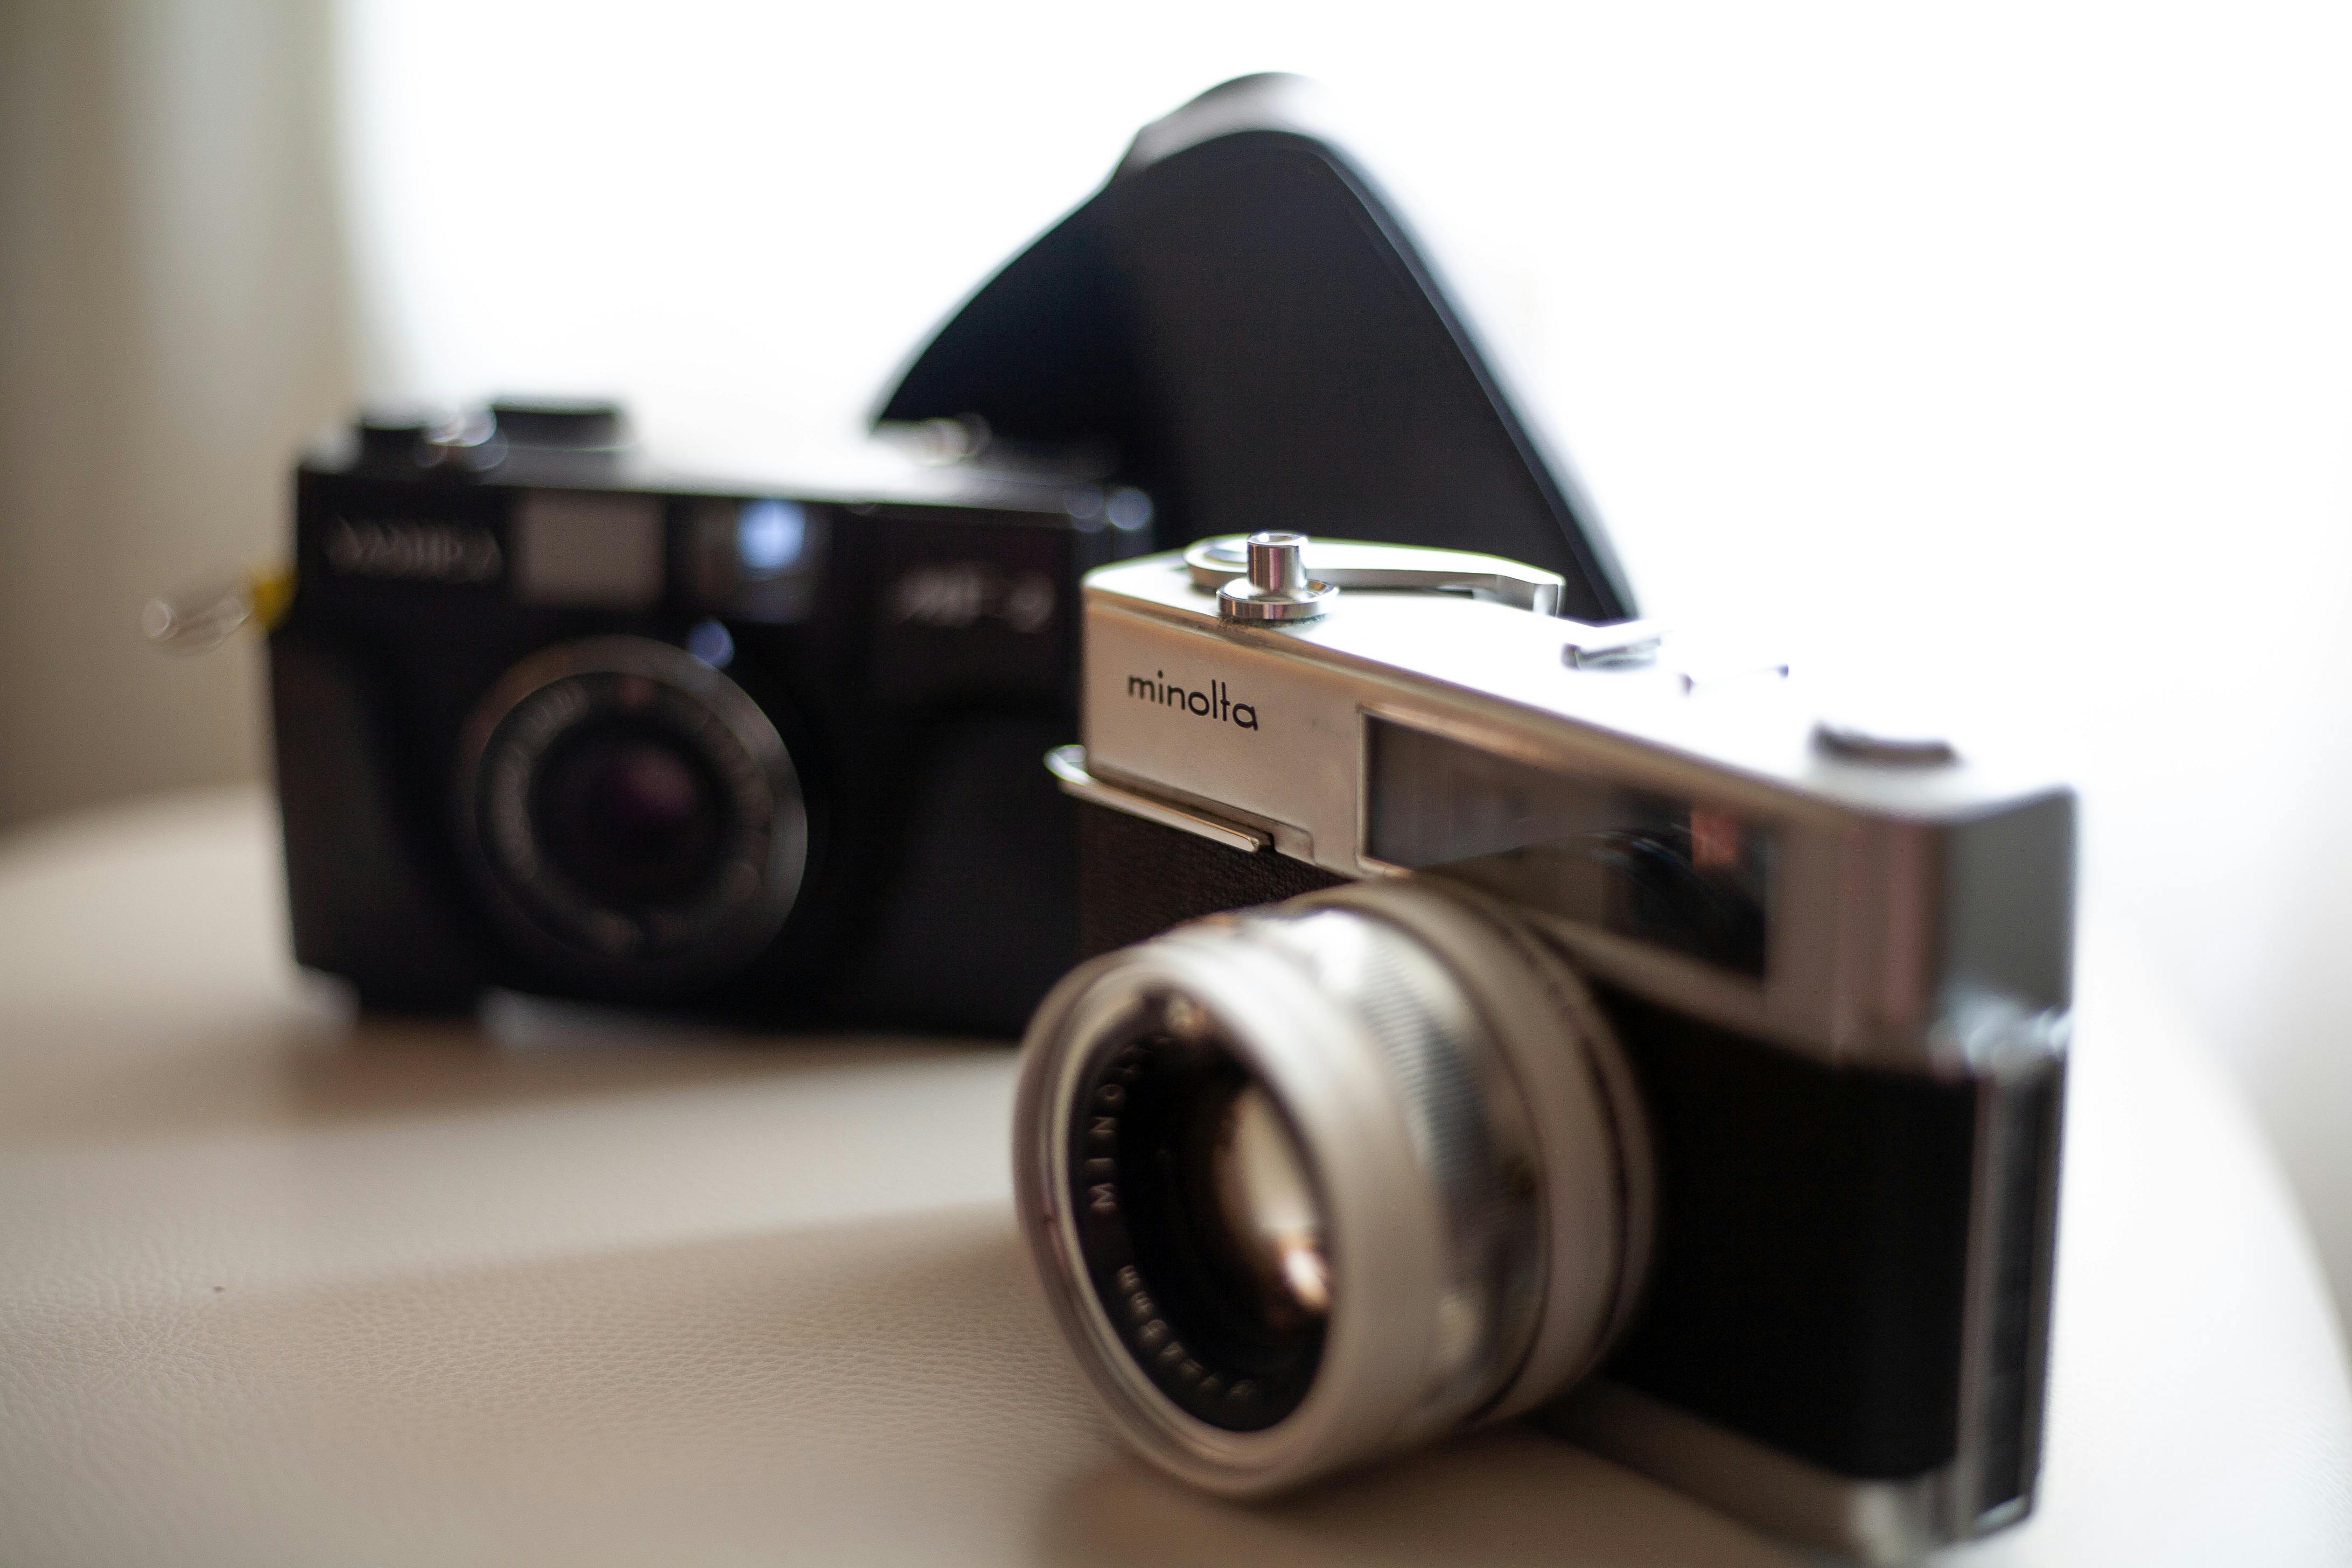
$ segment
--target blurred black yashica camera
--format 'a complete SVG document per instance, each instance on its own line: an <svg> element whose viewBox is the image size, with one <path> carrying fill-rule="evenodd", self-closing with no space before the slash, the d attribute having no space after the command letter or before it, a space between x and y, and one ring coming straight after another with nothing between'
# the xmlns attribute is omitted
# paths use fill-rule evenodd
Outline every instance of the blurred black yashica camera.
<svg viewBox="0 0 2352 1568"><path fill-rule="evenodd" d="M354 982L364 1003L406 1009L463 1007L490 986L634 1002L694 1005L764 1018L1013 1032L1074 949L1072 830L1066 805L1038 781L1035 756L1072 722L1075 591L1081 572L1141 547L1151 520L1145 495L1048 465L996 468L875 458L888 480L856 489L747 484L665 473L634 454L610 405L509 403L444 423L378 419L302 464L298 477L297 596L270 640L276 744L297 959ZM967 433L950 425L923 433L951 448Z"/></svg>
<svg viewBox="0 0 2352 1568"><path fill-rule="evenodd" d="M983 450L981 461L904 470L872 487L775 488L663 474L625 452L610 409L510 405L440 429L382 423L301 467L296 597L272 640L276 734L297 955L383 1005L458 1007L488 986L727 1010L772 1021L927 1026L1012 1035L1076 953L1076 821L1034 763L1075 725L1075 584L1087 567L1245 516L1343 516L1366 537L1505 550L1561 572L1566 607L1593 621L1630 616L1633 605L1571 474L1543 451L1363 161L1318 123L1307 84L1276 75L1225 83L1145 129L1105 185L972 295L908 367L877 421ZM1002 460L1007 452L1086 454L1082 472Z"/></svg>
<svg viewBox="0 0 2352 1568"><path fill-rule="evenodd" d="M1013 1150L1024 1229L1065 1329L1124 1436L1162 1468L1222 1493L1260 1496L1462 1425L1545 1409L1585 1442L1752 1521L1858 1557L1895 1562L2027 1513L2038 1468L2071 979L2074 795L2061 784L1928 736L1825 722L1777 667L1708 666L1646 624L1596 626L1559 616L1558 576L1487 556L1264 534L1100 568L1086 584L1083 745L1051 761L1082 806L1082 921L1094 959L1056 987L1030 1029Z"/></svg>

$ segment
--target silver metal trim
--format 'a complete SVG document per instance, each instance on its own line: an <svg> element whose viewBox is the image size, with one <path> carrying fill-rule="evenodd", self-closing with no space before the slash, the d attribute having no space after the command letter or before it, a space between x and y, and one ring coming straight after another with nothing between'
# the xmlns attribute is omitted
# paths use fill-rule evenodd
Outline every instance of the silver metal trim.
<svg viewBox="0 0 2352 1568"><path fill-rule="evenodd" d="M1504 903L1468 889L1402 880L1351 883L1292 900L1286 908L1347 907L1399 926L1451 969L1488 1023L1531 1121L1546 1209L1543 1314L1525 1359L1477 1420L1516 1417L1554 1398L1601 1363L1627 1330L1647 1285L1657 1204L1654 1143L1645 1110L1617 1034L1572 965ZM1588 1160L1597 1147L1608 1152L1609 1191L1591 1182Z"/></svg>
<svg viewBox="0 0 2352 1568"><path fill-rule="evenodd" d="M1546 1428L1737 1517L1798 1541L1879 1565L1904 1564L1958 1537L1947 1526L1958 1500L1956 1466L1898 1480L1865 1480L1838 1476L1603 1377L1591 1378L1538 1419Z"/></svg>
<svg viewBox="0 0 2352 1568"><path fill-rule="evenodd" d="M1600 668L1635 665L1654 659L1669 630L1663 624L1646 619L1601 626L1570 622L1562 651L1563 663L1574 668Z"/></svg>
<svg viewBox="0 0 2352 1568"><path fill-rule="evenodd" d="M1976 958L1946 942L1969 899L1976 930L2007 917L1981 901L2025 898L2046 887L2063 902L2065 874L2046 858L2017 863L2018 878L1956 879L1949 849L2026 812L2071 807L2071 792L2042 776L2004 771L1981 757L1943 769L1889 768L1827 757L1811 741L1816 713L1792 684L1774 679L1695 701L1663 666L1593 672L1560 667L1560 622L1456 596L1411 593L1349 595L1323 619L1283 630L1222 621L1182 559L1166 554L1096 570L1086 582L1083 730L1097 776L1268 828L1277 849L1348 878L1391 874L1360 857L1364 803L1356 717L1365 710L1554 767L1706 803L1772 826L1779 847L1764 983L1592 929L1556 928L1594 971L1719 1023L1829 1060L1945 1074L1927 1050L1958 958L1984 985L2012 987L2028 1010L2065 1005L2048 979L2064 966L2034 943L1983 946ZM1135 676L1232 690L1252 703L1253 728L1171 722L1159 706L1131 700ZM2066 854L2063 824L2048 852Z"/></svg>
<svg viewBox="0 0 2352 1568"><path fill-rule="evenodd" d="M1150 796L1096 778L1087 770L1083 744L1066 744L1046 753L1045 764L1064 794L1198 836L1231 848L1254 853L1272 846L1271 834Z"/></svg>
<svg viewBox="0 0 2352 1568"><path fill-rule="evenodd" d="M1245 541L1247 575L1230 578L1216 589L1218 612L1222 618L1248 622L1293 623L1320 618L1339 590L1335 584L1310 578L1303 560L1307 536L1294 531L1270 531L1250 534Z"/></svg>
<svg viewBox="0 0 2352 1568"><path fill-rule="evenodd" d="M1263 592L1253 587L1246 579L1234 578L1218 590L1219 613L1223 618L1244 622L1294 623L1317 619L1328 613L1328 602L1339 592L1337 585L1324 581L1309 580L1295 592Z"/></svg>
<svg viewBox="0 0 2352 1568"><path fill-rule="evenodd" d="M1941 766L1960 761L1953 743L1939 736L1925 733L1897 733L1841 719L1823 718L1814 728L1814 742L1826 752L1858 762L1897 766Z"/></svg>
<svg viewBox="0 0 2352 1568"><path fill-rule="evenodd" d="M1958 1390L1959 1421L1947 1529L1955 1540L1979 1534L2030 1512L2035 1499L2045 1405L2046 1342L2053 1273L2058 1131L2063 1117L2065 1034L2048 1018L2010 1018L1980 1031L2002 1036L2009 1058L1989 1063L1978 1097ZM2000 1263L2008 1226L2030 1225L2031 1275L2017 1441L2021 1488L2016 1497L1982 1508L1988 1448ZM2018 1132L2013 1115L2021 1090L2044 1090L2057 1097L2042 1135L2045 1142L2029 1165L2038 1184L2020 1192L2007 1183Z"/></svg>

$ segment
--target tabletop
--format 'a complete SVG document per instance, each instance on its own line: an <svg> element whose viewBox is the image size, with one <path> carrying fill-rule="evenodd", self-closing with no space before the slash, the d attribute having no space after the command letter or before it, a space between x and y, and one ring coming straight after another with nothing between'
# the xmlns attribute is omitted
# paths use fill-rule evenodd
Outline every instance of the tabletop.
<svg viewBox="0 0 2352 1568"><path fill-rule="evenodd" d="M1271 1507L1227 1505L1188 1493L1123 1457L1092 1411L1021 1255L1011 1215L1006 1135L1013 1055L1004 1045L877 1038L779 1041L627 1015L502 997L466 1023L365 1021L288 958L271 804L237 792L114 809L0 839L0 1560L10 1563L696 1563L1786 1564L1804 1558L1558 1439L1515 1428L1476 1434ZM2036 1518L1947 1558L1955 1564L2352 1563L2352 1398L2339 1331L2299 1217L2241 1099L2132 959L2092 928L2084 947L2063 1187L2047 1460Z"/></svg>

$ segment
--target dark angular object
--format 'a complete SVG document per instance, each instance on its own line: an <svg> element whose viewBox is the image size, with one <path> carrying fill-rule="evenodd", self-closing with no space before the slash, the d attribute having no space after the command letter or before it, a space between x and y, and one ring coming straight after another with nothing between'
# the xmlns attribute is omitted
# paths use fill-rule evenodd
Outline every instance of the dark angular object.
<svg viewBox="0 0 2352 1568"><path fill-rule="evenodd" d="M1591 507L1566 467L1549 456L1516 412L1472 334L1360 158L1316 123L1305 82L1264 74L1224 83L1144 130L1105 186L986 283L937 333L881 409L885 422L979 416L1000 439L1112 450L1123 476L1155 496L1162 548L1202 536L1281 527L1329 536L1482 551L1556 571L1569 579L1561 614L1597 623L1631 618L1634 603Z"/></svg>

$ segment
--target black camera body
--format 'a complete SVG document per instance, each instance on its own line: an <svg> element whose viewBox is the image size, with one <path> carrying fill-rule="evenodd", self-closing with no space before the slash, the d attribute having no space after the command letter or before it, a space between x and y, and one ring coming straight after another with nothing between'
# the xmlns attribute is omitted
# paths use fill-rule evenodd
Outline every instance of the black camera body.
<svg viewBox="0 0 2352 1568"><path fill-rule="evenodd" d="M747 484L663 473L627 449L609 407L510 405L438 427L383 421L304 462L298 476L297 595L269 639L276 744L297 960L352 980L366 1004L406 1009L465 1007L487 988L701 1007L767 1019L1012 1032L1075 949L1071 816L1035 760L1073 722L1076 582L1084 570L1137 550L1150 536L1146 498L1047 467L994 470L879 458L892 480L860 490Z"/></svg>

